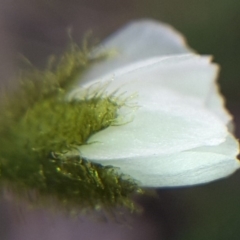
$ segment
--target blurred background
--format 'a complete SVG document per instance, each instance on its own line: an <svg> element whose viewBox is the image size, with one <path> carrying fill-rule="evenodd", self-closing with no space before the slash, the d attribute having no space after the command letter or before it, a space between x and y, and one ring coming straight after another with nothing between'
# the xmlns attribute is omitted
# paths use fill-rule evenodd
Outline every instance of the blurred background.
<svg viewBox="0 0 240 240"><path fill-rule="evenodd" d="M240 5L240 0L137 0L0 0L0 87L5 86L13 87L17 65L17 58L21 53L37 66L42 67L50 54L61 54L68 42L67 29L71 27L74 40L80 42L84 33L90 29L101 39L121 26L133 19L142 18L152 18L166 22L172 25L186 36L190 46L202 54L213 54L215 62L221 64L220 82L221 90L227 100L227 105L234 116L236 125L236 134L240 138ZM72 240L79 239L90 240L95 239L114 240L141 239L188 240L236 240L240 240L240 171L232 177L202 186L173 189L157 189L158 198L146 197L138 200L145 210L141 216L132 216L127 224L116 224L102 219L98 221L80 220L72 220L60 215L52 215L42 210L27 211L22 207L16 207L6 200L0 200L0 240L7 240L51 240Z"/></svg>

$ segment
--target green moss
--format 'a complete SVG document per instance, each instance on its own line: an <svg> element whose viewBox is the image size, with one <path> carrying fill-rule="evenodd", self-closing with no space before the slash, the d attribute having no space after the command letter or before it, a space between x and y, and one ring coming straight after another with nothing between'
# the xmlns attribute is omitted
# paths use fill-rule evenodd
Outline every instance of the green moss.
<svg viewBox="0 0 240 240"><path fill-rule="evenodd" d="M47 70L41 71L34 68L27 72L21 72L20 89L9 97L5 98L1 107L0 132L0 149L1 185L7 185L20 195L25 195L25 192L34 190L39 196L34 204L40 204L45 203L52 198L56 199L60 205L70 209L95 209L103 208L107 209L119 206L123 206L132 210L135 208L130 198L130 194L141 191L134 180L118 172L118 170L111 166L104 167L81 158L78 147L86 142L91 135L111 125L116 120L118 109L122 106L111 95L102 97L97 96L83 100L74 99L66 101L65 93L84 70L91 62L88 58L88 51L82 51L73 43L70 48L56 64L49 64Z"/></svg>

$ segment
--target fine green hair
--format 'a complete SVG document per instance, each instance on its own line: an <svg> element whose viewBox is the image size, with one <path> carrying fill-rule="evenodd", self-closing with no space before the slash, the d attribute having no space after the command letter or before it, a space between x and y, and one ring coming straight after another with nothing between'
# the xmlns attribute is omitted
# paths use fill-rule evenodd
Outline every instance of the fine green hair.
<svg viewBox="0 0 240 240"><path fill-rule="evenodd" d="M26 193L31 192L35 193L34 201L30 199L33 206L41 205L48 206L52 199L61 207L69 211L95 209L113 209L117 207L125 207L131 210L136 210L135 206L131 199L131 194L142 192L136 182L112 166L104 166L89 161L81 157L78 147L86 143L91 135L108 127L115 123L118 117L118 111L123 104L115 95L97 94L91 97L67 99L66 95L71 89L76 79L80 80L83 72L95 61L101 61L104 55L93 59L89 58L91 50L85 40L82 48L72 42L68 49L59 60L51 57L45 70L41 71L31 66L27 71L21 71L19 88L15 91L4 96L1 100L0 139L0 188L8 187L19 197L31 195Z"/></svg>

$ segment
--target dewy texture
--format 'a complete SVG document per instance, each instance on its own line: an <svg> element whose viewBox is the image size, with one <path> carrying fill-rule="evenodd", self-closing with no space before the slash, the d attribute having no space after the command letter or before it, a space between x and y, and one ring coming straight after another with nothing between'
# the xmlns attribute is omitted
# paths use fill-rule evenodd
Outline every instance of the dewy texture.
<svg viewBox="0 0 240 240"><path fill-rule="evenodd" d="M236 157L239 152L239 145L229 129L232 118L224 107L224 101L219 92L216 82L219 67L211 62L210 56L201 56L195 53L187 46L183 37L169 26L154 21L144 20L131 23L108 38L92 55L106 51L111 53L109 57L103 61L95 64L81 77L81 89L73 91L75 94L91 87L98 86L107 86L105 91L110 93L115 91L127 97L133 98L128 101L135 101L135 107L130 111L131 119L128 123L117 126L111 126L91 136L88 142L92 144L79 147L79 154L84 158L105 166L110 165L118 167L120 172L129 175L138 181L142 187L165 187L191 185L203 183L225 177L232 173L239 168L239 163ZM121 109L117 112L123 119L130 114Z"/></svg>

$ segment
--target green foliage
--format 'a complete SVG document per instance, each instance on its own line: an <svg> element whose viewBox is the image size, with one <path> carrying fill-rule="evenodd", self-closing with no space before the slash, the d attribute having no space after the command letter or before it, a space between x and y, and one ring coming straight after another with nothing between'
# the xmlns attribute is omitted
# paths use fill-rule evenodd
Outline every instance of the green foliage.
<svg viewBox="0 0 240 240"><path fill-rule="evenodd" d="M104 167L81 158L78 147L87 143L88 138L93 134L111 125L117 118L117 112L121 105L113 96L96 96L82 100L72 99L67 101L65 94L74 81L90 63L85 43L85 51L82 51L74 43L55 66L51 61L46 71L40 71L34 68L21 74L20 89L10 97L5 98L1 107L0 132L0 163L1 185L6 184L21 196L27 191L36 191L39 196L34 204L46 203L47 199L54 198L60 205L72 209L95 209L103 208L107 209L122 205L134 211L134 207L129 195L140 191L136 183L128 177L120 173L115 168L110 166Z"/></svg>

